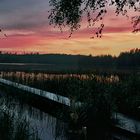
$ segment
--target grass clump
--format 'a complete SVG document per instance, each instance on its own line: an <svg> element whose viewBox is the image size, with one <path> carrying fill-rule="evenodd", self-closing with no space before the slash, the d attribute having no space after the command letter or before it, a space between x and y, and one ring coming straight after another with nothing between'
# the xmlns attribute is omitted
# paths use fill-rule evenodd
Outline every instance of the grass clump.
<svg viewBox="0 0 140 140"><path fill-rule="evenodd" d="M40 140L38 134L38 133L31 125L29 121L21 115L22 116L18 115L17 115L16 111L9 108L10 104L9 103L7 107L6 104L5 99L0 98L0 140Z"/></svg>

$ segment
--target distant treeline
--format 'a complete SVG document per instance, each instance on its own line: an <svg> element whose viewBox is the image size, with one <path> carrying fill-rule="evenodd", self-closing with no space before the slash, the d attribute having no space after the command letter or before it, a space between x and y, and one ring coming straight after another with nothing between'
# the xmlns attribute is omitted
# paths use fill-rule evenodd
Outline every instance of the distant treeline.
<svg viewBox="0 0 140 140"><path fill-rule="evenodd" d="M94 56L90 55L89 56L79 55L75 55L57 54L37 54L39 53L33 54L35 53L29 54L14 54L4 53L0 53L0 63L30 63L49 64L57 65L72 66L77 66L80 68L102 68L139 68L140 66L140 49L134 49L127 52L123 52L117 57L109 55Z"/></svg>

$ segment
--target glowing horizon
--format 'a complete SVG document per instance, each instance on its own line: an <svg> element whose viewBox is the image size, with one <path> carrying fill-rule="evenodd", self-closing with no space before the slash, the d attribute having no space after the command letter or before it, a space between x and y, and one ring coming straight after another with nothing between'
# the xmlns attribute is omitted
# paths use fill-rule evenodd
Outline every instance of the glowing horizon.
<svg viewBox="0 0 140 140"><path fill-rule="evenodd" d="M71 38L68 38L69 34L66 30L62 33L57 29L54 28L48 24L47 13L48 8L49 10L48 1L46 0L40 0L40 2L37 0L26 0L19 2L18 0L14 0L12 5L9 0L6 1L0 1L0 16L1 18L0 23L0 27L4 28L4 33L6 33L8 37L4 37L1 33L0 46L0 51L17 52L36 52L50 54L60 54L72 54L77 55L75 54L88 55L106 55L104 54L116 55L116 56L120 54L120 52L127 51L136 48L140 48L139 37L140 39L140 33L135 34L131 33L132 27L130 20L126 19L126 17L118 16L120 17L115 17L111 10L106 16L104 21L105 27L103 33L103 35L101 39L98 38L90 39L91 36L93 36L93 28L88 28L85 19L82 23L82 27L79 31L74 32Z"/></svg>

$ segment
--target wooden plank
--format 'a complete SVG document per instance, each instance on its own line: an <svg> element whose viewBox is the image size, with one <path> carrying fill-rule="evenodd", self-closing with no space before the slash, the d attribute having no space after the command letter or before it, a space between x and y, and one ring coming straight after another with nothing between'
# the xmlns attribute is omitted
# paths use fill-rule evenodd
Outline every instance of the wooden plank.
<svg viewBox="0 0 140 140"><path fill-rule="evenodd" d="M0 82L3 84L4 84L15 87L16 88L20 89L24 91L28 91L27 92L35 94L41 96L45 98L47 98L54 101L65 105L70 106L70 99L66 97L59 95L49 92L35 88L30 87L25 85L10 81L11 80L7 80L0 78Z"/></svg>
<svg viewBox="0 0 140 140"><path fill-rule="evenodd" d="M138 121L129 117L126 115L119 113L114 113L113 116L113 118L117 120L117 124L115 126L125 130L131 132L131 133L140 134L140 121Z"/></svg>

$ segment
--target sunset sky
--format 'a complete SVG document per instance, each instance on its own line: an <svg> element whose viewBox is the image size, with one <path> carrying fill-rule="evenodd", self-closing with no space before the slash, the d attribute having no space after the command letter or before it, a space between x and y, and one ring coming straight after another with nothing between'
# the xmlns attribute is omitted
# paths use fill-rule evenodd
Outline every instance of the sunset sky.
<svg viewBox="0 0 140 140"><path fill-rule="evenodd" d="M50 8L48 2L50 0L0 0L0 27L4 30L0 35L0 51L23 52L29 52L52 53L78 54L90 55L88 54L97 55L105 54L118 55L122 51L127 51L134 48L140 48L140 33L135 34L131 32L132 30L132 26L131 21L126 18L121 16L117 17L115 16L113 8L112 9L108 9L109 11L104 20L105 26L102 38L101 39L97 38L92 39L90 38L93 34L93 28L87 28L86 20L83 20L81 29L73 33L72 37L68 39L69 32L65 31L62 33L57 29L49 25L48 16L48 11ZM7 34L7 37L4 37L3 33ZM133 14L131 11L129 15Z"/></svg>

